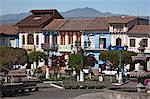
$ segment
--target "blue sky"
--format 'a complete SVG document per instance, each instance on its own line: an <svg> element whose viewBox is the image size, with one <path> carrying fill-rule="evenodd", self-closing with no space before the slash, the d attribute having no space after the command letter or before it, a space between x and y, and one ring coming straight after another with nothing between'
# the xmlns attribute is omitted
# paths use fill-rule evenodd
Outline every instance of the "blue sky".
<svg viewBox="0 0 150 99"><path fill-rule="evenodd" d="M137 8L138 10L139 8L138 13L139 13L138 15L145 16L149 15L150 17L150 0L0 0L0 15L8 14L13 13L17 13L28 12L33 9L56 9L61 12L66 11L71 9L80 8L89 7L94 8L102 12L110 12L118 14L124 14L133 15L137 15Z"/></svg>

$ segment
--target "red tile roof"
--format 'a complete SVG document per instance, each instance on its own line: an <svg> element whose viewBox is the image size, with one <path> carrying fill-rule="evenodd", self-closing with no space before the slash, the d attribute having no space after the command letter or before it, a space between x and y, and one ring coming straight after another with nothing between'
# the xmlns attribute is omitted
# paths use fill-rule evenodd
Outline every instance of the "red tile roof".
<svg viewBox="0 0 150 99"><path fill-rule="evenodd" d="M54 15L56 18L64 18L57 12L58 11L54 9L52 10L31 10L30 13L31 11L33 15L31 15L22 20L15 25L18 26L34 26L38 27L46 23L47 23L47 20L49 22L54 19Z"/></svg>
<svg viewBox="0 0 150 99"><path fill-rule="evenodd" d="M111 17L98 17L94 19L87 28L87 30L96 30L94 31L103 30L108 30L108 25L109 27L108 23L111 21Z"/></svg>
<svg viewBox="0 0 150 99"><path fill-rule="evenodd" d="M115 16L113 17L112 17L110 22L108 23L127 23L137 18L136 16Z"/></svg>
<svg viewBox="0 0 150 99"><path fill-rule="evenodd" d="M89 30L94 31L92 30L96 31L100 31L103 30L108 31L109 25L109 23L126 23L132 20L136 19L136 17L128 16L116 16L112 17L98 17L94 19L71 19L67 21L68 20L62 20L64 19L59 20L57 19L53 21L43 29L46 30L58 30L59 28L59 31L77 31L86 30L91 31Z"/></svg>
<svg viewBox="0 0 150 99"><path fill-rule="evenodd" d="M136 26L132 27L132 29L127 32L130 33L135 33L138 34L136 33L141 34L147 33L145 34L150 33L150 25L134 25Z"/></svg>
<svg viewBox="0 0 150 99"><path fill-rule="evenodd" d="M52 14L58 10L55 9L51 9L47 10L33 10L29 11L32 12L34 14Z"/></svg>
<svg viewBox="0 0 150 99"><path fill-rule="evenodd" d="M0 25L0 34L13 35L17 34L17 30L13 24L3 24L5 25Z"/></svg>
<svg viewBox="0 0 150 99"><path fill-rule="evenodd" d="M60 31L79 31L86 30L88 25L94 20L92 19L70 19L72 20L68 20L59 30Z"/></svg>
<svg viewBox="0 0 150 99"><path fill-rule="evenodd" d="M49 30L56 31L60 29L68 20L66 19L55 19L46 26L41 30Z"/></svg>

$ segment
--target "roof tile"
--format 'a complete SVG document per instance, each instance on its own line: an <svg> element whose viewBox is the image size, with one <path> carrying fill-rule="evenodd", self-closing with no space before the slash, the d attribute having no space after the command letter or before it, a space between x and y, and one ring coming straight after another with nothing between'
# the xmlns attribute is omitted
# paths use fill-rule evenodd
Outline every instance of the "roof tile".
<svg viewBox="0 0 150 99"><path fill-rule="evenodd" d="M3 24L5 25L0 25L0 34L13 35L15 35L17 32L17 30L13 24Z"/></svg>
<svg viewBox="0 0 150 99"><path fill-rule="evenodd" d="M135 33L138 34L136 33L141 34L146 33L150 33L150 25L135 25L132 29L127 32L130 33Z"/></svg>

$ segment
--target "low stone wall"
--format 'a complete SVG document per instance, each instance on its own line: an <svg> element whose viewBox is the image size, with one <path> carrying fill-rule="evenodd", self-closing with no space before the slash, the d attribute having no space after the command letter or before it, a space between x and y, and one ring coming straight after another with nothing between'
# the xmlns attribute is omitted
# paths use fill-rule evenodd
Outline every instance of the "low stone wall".
<svg viewBox="0 0 150 99"><path fill-rule="evenodd" d="M112 90L105 89L107 90L104 90L105 96L106 99L150 99L150 94L146 93L142 93L140 94L137 92L124 92Z"/></svg>

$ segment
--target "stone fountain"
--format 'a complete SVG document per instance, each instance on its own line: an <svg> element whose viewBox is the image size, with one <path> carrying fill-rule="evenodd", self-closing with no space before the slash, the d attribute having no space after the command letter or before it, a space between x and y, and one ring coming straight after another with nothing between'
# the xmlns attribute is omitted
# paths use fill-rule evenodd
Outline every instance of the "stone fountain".
<svg viewBox="0 0 150 99"><path fill-rule="evenodd" d="M137 56L132 56L132 62L134 63L138 63L140 64L138 68L138 70L133 70L129 73L131 77L130 82L129 82L120 86L112 86L109 88L105 90L104 91L104 95L105 99L150 99L150 94L146 93L146 86L144 84L144 79L149 78L150 78L150 72L146 72L147 68L146 69L146 64L147 58L145 54L144 53L145 48L144 45L145 45L143 40L141 40L139 44L141 46L138 48L139 52ZM132 70L135 65L133 66L133 65L132 63ZM132 78L133 81L131 81Z"/></svg>
<svg viewBox="0 0 150 99"><path fill-rule="evenodd" d="M138 48L139 52L137 56L132 56L132 62L134 65L134 67L133 64L131 68L132 68L131 70L133 70L133 67L135 68L135 64L133 63L140 63L140 66L142 62L143 64L141 65L144 65L144 70L147 70L146 62L147 58L145 54L144 55L145 48L145 44L143 40L141 40L139 44L141 46ZM140 67L139 66L139 68L140 68Z"/></svg>
<svg viewBox="0 0 150 99"><path fill-rule="evenodd" d="M132 62L136 62L135 61L140 63L139 68L138 66L138 71L135 71L135 70L131 72L130 71L130 76L133 77L137 78L138 79L138 83L142 82L140 83L144 84L144 79L150 77L150 72L146 72L147 68L146 66L146 62L147 58L144 53L145 47L144 48L145 44L143 40L141 40L139 44L141 46L138 48L139 52L137 56L132 56ZM142 61L144 64L141 64Z"/></svg>

